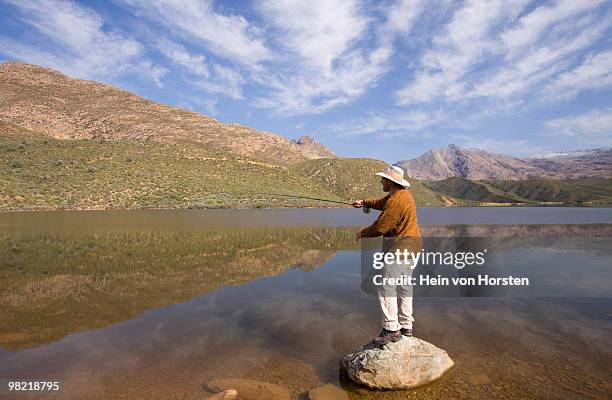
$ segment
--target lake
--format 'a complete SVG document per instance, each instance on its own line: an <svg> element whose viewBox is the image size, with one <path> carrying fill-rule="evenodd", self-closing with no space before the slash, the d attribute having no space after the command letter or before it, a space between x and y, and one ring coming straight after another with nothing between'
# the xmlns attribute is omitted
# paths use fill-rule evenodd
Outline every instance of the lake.
<svg viewBox="0 0 612 400"><path fill-rule="evenodd" d="M380 331L376 299L361 291L360 246L353 237L358 226L369 224L377 216L352 209L186 210L26 212L0 213L0 379L61 380L62 393L34 396L1 394L2 398L135 399L202 399L209 395L207 383L218 378L250 378L281 385L301 399L307 390L331 383L344 389L352 399L409 399L572 398L607 399L612 392L612 208L576 208L469 207L463 208L419 208L422 235L432 237L486 237L496 254L496 268L531 277L530 291L462 291L451 296L437 293L414 297L415 335L448 351L456 366L435 383L409 391L371 391L351 383L338 366L339 358L358 349Z"/></svg>

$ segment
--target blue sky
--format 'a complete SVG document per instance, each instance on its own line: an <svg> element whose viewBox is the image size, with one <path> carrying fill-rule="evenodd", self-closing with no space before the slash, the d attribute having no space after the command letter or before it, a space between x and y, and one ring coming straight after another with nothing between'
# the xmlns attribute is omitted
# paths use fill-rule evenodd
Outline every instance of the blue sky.
<svg viewBox="0 0 612 400"><path fill-rule="evenodd" d="M49 0L0 0L0 60L19 60L50 67L71 76L105 82L136 93L148 99L201 112L225 122L235 122L295 139L305 133L321 141L342 156L379 158L391 162L415 157L427 150L451 143L519 156L525 156L578 149L612 146L612 1L567 0L539 2L521 0L464 2L407 0L389 1L328 0L194 1L127 0L68 2Z"/></svg>

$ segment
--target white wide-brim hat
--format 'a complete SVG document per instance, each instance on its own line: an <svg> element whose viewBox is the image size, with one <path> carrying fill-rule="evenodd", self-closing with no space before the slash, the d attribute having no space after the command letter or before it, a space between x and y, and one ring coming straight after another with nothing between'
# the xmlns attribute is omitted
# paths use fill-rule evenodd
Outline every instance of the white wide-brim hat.
<svg viewBox="0 0 612 400"><path fill-rule="evenodd" d="M404 172L402 168L395 166L390 165L385 171L376 173L374 174L388 179L400 185L405 187L409 187L410 183L404 179Z"/></svg>

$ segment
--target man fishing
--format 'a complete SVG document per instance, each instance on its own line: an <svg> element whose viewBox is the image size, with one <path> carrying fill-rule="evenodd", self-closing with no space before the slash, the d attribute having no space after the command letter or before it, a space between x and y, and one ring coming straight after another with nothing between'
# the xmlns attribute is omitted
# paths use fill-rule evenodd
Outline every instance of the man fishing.
<svg viewBox="0 0 612 400"><path fill-rule="evenodd" d="M364 238L383 236L383 252L394 252L398 249L408 249L415 252L421 251L421 241L414 198L407 188L411 184L404 179L404 171L398 166L389 166L386 171L376 173L381 179L382 190L388 194L381 198L371 198L354 201L353 206L357 208L366 207L382 211L377 220L369 226L357 232L357 240ZM412 310L412 287L401 285L393 286L383 285L377 287L379 304L382 316L382 330L378 337L373 338L374 343L381 345L400 340L404 336L412 336L413 321ZM386 263L381 271L384 277L396 277L403 275L411 274L412 268L410 264L399 265L395 263Z"/></svg>

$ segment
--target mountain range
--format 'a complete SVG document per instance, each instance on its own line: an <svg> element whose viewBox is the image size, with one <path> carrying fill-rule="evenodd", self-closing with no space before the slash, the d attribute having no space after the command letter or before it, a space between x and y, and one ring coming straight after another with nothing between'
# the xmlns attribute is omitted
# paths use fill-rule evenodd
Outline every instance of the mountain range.
<svg viewBox="0 0 612 400"><path fill-rule="evenodd" d="M386 162L371 159L339 157L323 144L307 136L292 140L270 132L264 132L238 124L227 124L198 113L153 102L107 84L72 78L50 69L16 62L0 63L0 190L0 210L140 208L177 208L194 207L217 208L330 206L325 202L274 195L287 194L343 201L381 195L379 179L372 174L385 168ZM485 204L533 204L550 202L608 204L612 199L612 156L612 149L597 149L527 158L518 158L450 144L447 148L431 150L414 159L397 162L405 170L418 205Z"/></svg>
<svg viewBox="0 0 612 400"><path fill-rule="evenodd" d="M0 210L93 209L123 208L227 208L329 206L333 203L275 195L285 194L344 201L348 198L361 198L379 194L378 178L372 175L386 164L376 160L339 158L326 146L307 136L293 140L268 132L263 132L237 124L226 124L201 114L153 102L106 84L71 78L53 70L29 64L7 62L0 65L0 178ZM422 185L415 185L414 195L422 203L441 204L440 196Z"/></svg>
<svg viewBox="0 0 612 400"><path fill-rule="evenodd" d="M571 179L589 177L596 177L603 178L612 177L612 148L585 150L539 156L531 158L520 158L494 153L479 149L461 147L450 143L447 147L428 151L416 158L395 163L404 169L407 175L416 179L439 180L454 177L458 177L475 180L516 180L534 178L563 179Z"/></svg>

